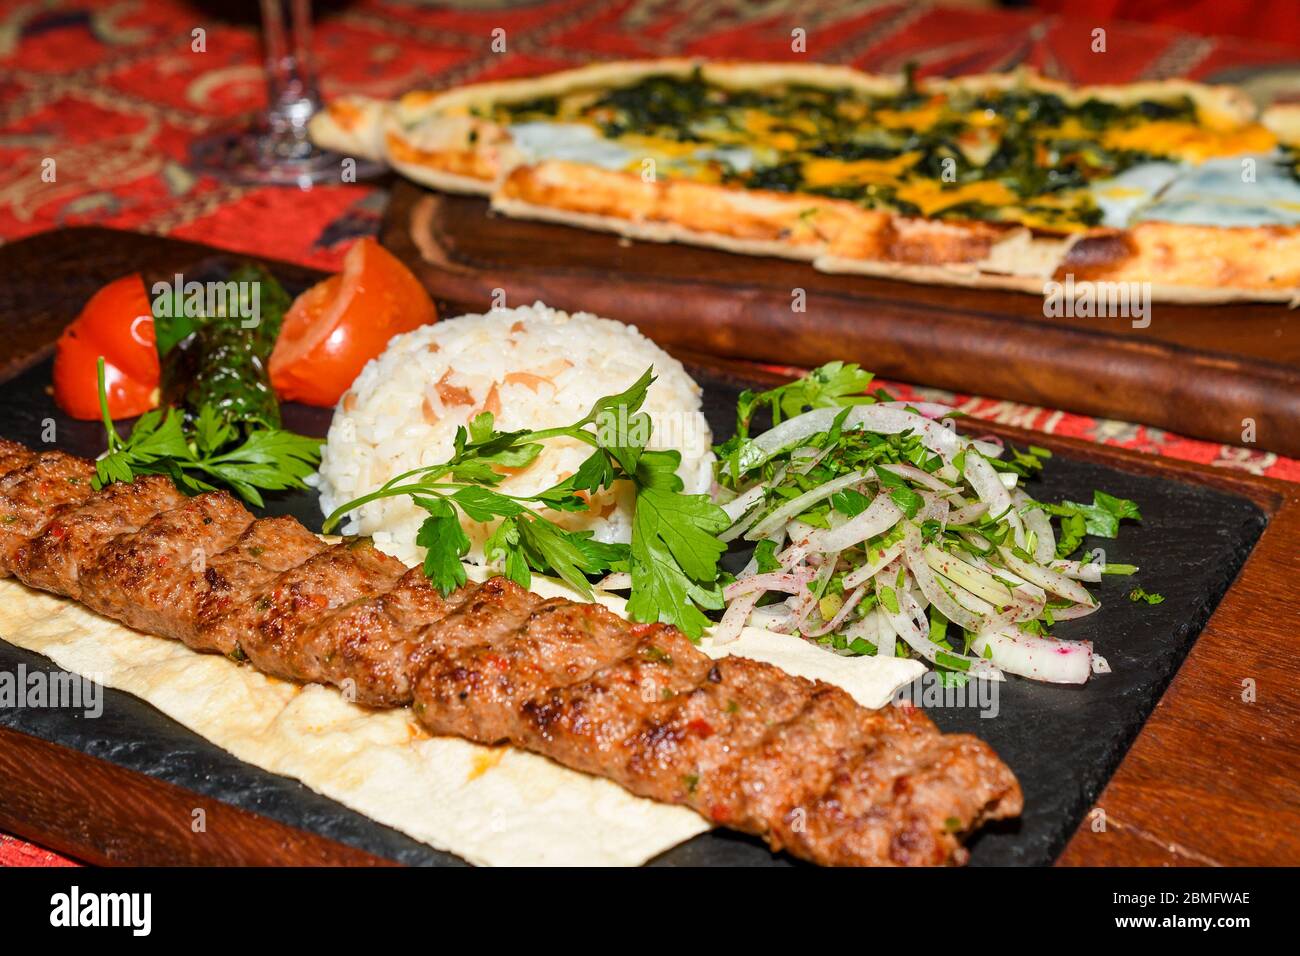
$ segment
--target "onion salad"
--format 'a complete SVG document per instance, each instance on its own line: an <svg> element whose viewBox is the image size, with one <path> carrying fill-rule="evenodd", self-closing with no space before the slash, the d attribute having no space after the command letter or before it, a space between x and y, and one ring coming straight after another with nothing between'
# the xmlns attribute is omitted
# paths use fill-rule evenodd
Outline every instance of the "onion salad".
<svg viewBox="0 0 1300 956"><path fill-rule="evenodd" d="M908 656L921 659L956 683L974 677L1000 681L1007 673L1047 682L1078 684L1110 668L1086 641L1061 640L1050 633L1054 623L1093 614L1101 605L1086 587L1108 574L1133 574L1137 567L1072 557L1087 534L1115 538L1121 520L1141 520L1137 504L1096 491L1092 504L1038 502L1023 489L1022 480L1042 468L1050 452L1031 446L1025 453L961 435L951 426L956 410L932 403L900 403L881 391L865 394L873 376L854 365L836 362L769 392L741 394L735 437L717 448L715 499L733 522L720 538L754 547L749 563L723 588L727 607L712 636L717 644L734 640L748 623L814 642L842 655ZM750 424L760 410L771 415L772 427L751 437Z"/></svg>

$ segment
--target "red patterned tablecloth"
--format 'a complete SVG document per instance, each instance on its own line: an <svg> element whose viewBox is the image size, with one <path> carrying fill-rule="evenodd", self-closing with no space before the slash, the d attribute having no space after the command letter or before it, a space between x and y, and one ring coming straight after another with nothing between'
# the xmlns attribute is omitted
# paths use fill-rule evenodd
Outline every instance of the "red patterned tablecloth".
<svg viewBox="0 0 1300 956"><path fill-rule="evenodd" d="M202 133L250 117L265 101L254 5L124 0L0 0L0 238L9 241L58 226L89 223L159 233L325 268L337 267L352 240L375 231L387 195L370 185L332 185L310 191L237 186L193 174L186 166L189 142ZM923 74L955 74L1032 66L1052 77L1082 82L1118 82L1176 76L1243 84L1258 91L1300 90L1300 50L1251 41L1196 36L1153 26L1016 12L866 0L443 0L362 0L325 4L314 41L326 97L347 92L389 97L407 89L545 72L597 59L675 55L838 62L889 73L914 60ZM956 396L956 403L975 416L1206 463L1300 481L1300 462L1263 452L1190 440L1152 428L969 396ZM0 834L0 866L65 863L59 856ZM217 12L231 6L248 6L248 22L223 21ZM805 29L807 54L791 52L791 29ZM493 30L505 30L506 52L492 52ZM44 158L56 159L55 182L40 176ZM1094 29L1105 29L1105 53L1093 52ZM194 31L202 29L205 50L194 52ZM886 383L904 396L915 393L909 384Z"/></svg>

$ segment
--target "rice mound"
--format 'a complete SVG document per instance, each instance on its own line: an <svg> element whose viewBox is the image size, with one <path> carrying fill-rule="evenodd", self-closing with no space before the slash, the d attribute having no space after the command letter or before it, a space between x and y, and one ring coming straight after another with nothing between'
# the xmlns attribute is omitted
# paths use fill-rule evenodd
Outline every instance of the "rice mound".
<svg viewBox="0 0 1300 956"><path fill-rule="evenodd" d="M701 389L679 363L632 326L586 313L568 314L539 304L444 320L393 338L383 353L368 363L336 407L316 480L324 513L375 489L405 471L446 461L454 453L454 432L484 410L493 412L498 430L540 429L567 425L585 416L597 398L626 391L650 365L657 375L643 407L654 423L649 448L681 451L680 475L688 493L706 493L711 485L711 436L701 410ZM424 557L414 540L426 513L404 496L371 502L352 512L342 532L372 536L378 548L412 565ZM575 513L544 512L550 519L571 530L589 529L602 542L629 542L634 499L628 482L620 482L592 498L590 511ZM529 467L507 477L498 489L514 495L532 495L571 475L592 452L588 445L570 438L547 440L542 453ZM472 546L469 559L482 563L482 544L495 525L464 521Z"/></svg>

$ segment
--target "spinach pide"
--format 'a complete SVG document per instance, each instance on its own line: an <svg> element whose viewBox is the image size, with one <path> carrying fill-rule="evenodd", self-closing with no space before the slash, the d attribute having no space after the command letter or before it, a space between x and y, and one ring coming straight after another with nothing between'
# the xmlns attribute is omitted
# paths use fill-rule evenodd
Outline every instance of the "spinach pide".
<svg viewBox="0 0 1300 956"><path fill-rule="evenodd" d="M626 86L577 88L561 95L492 104L490 118L507 128L586 126L607 145L623 146L629 170L652 157L663 175L746 188L827 197L907 216L1017 223L1060 231L1082 230L1101 224L1104 210L1088 187L1146 162L1183 159L1189 148L1209 149L1197 134L1203 119L1191 97L1178 93L1121 104L1092 98L1072 102L1055 93L1026 86L984 91L954 87L936 91L919 88L910 73L895 92L871 94L858 89L787 82L757 89L710 82L699 69L689 74L648 75Z"/></svg>

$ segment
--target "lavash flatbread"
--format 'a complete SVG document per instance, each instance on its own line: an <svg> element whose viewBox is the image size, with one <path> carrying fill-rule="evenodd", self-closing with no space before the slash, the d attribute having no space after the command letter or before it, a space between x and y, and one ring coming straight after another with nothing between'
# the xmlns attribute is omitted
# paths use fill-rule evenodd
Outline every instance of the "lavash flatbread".
<svg viewBox="0 0 1300 956"><path fill-rule="evenodd" d="M710 828L694 811L636 797L610 781L569 770L541 756L507 747L489 749L458 738L431 737L415 724L409 709L373 710L350 703L334 688L285 682L219 656L194 652L178 642L142 634L95 614L75 602L30 589L12 580L0 580L0 639L50 658L60 667L137 696L237 758L268 771L301 780L309 788L420 841L480 865L637 865ZM837 682L865 706L879 707L925 669L918 661L835 657L799 641L750 628L725 648L703 650L715 657L732 652L770 662L798 675ZM543 595L573 596L563 585L535 577L533 589ZM601 601L621 612L623 601L608 596Z"/></svg>

